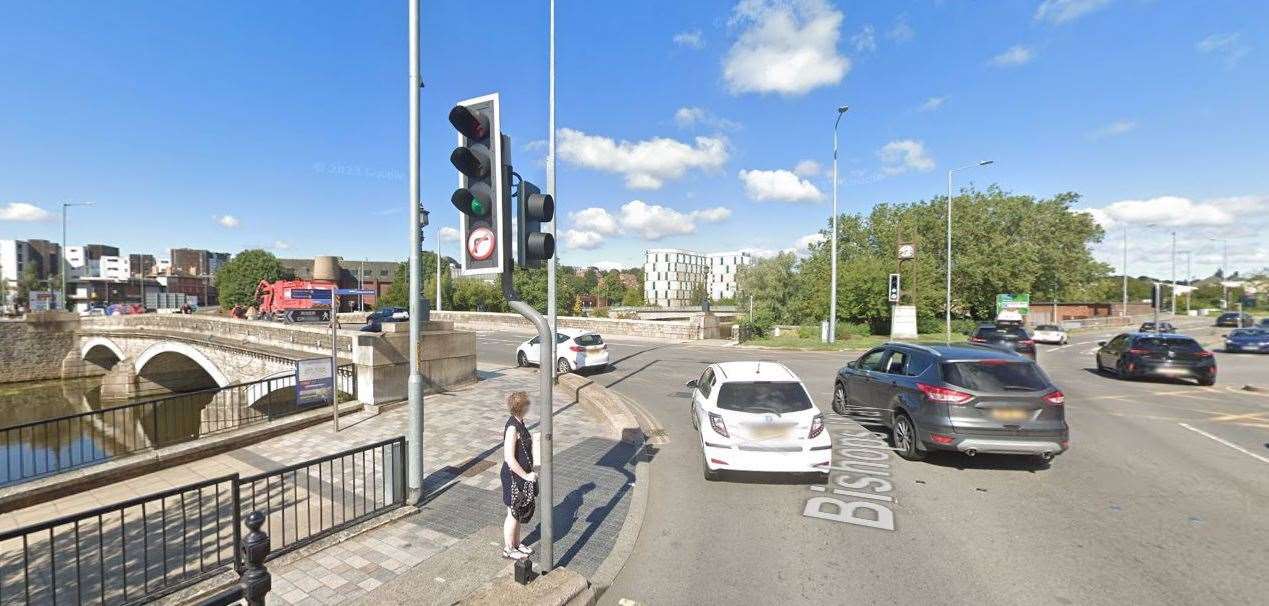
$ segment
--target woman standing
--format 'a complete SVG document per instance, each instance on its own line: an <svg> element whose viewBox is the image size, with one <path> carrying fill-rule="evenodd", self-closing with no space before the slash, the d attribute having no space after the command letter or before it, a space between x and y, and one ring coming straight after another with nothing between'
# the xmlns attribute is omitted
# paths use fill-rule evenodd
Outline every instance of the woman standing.
<svg viewBox="0 0 1269 606"><path fill-rule="evenodd" d="M504 505L508 508L503 530L504 539L503 556L515 560L524 559L533 552L530 548L520 544L520 526L530 520L533 516L537 491L537 474L533 472L532 438L523 421L529 406L529 400L526 392L518 391L510 394L507 399L507 406L510 414L504 429L503 465L501 469L501 477Z"/></svg>

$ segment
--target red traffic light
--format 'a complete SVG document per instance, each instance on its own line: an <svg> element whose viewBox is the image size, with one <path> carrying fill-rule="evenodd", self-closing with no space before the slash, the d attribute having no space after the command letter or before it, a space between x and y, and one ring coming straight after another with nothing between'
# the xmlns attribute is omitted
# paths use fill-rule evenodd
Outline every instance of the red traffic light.
<svg viewBox="0 0 1269 606"><path fill-rule="evenodd" d="M488 138L490 130L489 119L484 113L475 112L465 106L454 106L449 113L448 119L455 128L466 137L474 141L482 141Z"/></svg>

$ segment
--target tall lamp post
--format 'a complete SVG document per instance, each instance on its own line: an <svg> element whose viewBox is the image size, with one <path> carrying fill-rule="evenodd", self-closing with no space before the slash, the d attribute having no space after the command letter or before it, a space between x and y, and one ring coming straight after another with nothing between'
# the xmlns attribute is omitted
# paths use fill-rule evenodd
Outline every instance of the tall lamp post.
<svg viewBox="0 0 1269 606"><path fill-rule="evenodd" d="M946 341L950 343L951 329L950 325L951 291L952 249L952 217L953 195L953 176L955 172L961 171L980 166L986 166L994 163L994 160L984 160L977 163L948 170L948 187L946 229L946 280L945 319Z"/></svg>
<svg viewBox="0 0 1269 606"><path fill-rule="evenodd" d="M1171 313L1174 317L1176 313L1176 288L1177 284L1176 277L1176 232L1174 229L1171 233L1171 309Z"/></svg>
<svg viewBox="0 0 1269 606"><path fill-rule="evenodd" d="M1128 280L1127 271L1128 249L1128 228L1125 224L1123 231L1123 248L1122 271L1122 303L1120 317L1127 316L1128 296Z"/></svg>
<svg viewBox="0 0 1269 606"><path fill-rule="evenodd" d="M1209 240L1214 242L1219 241L1223 243L1223 258L1221 266L1222 298L1222 310L1229 310L1227 288L1224 283L1228 281L1228 239L1212 237L1209 237Z"/></svg>
<svg viewBox="0 0 1269 606"><path fill-rule="evenodd" d="M69 207L82 206L93 206L95 202L72 203L62 203L62 241L61 250L59 254L59 271L61 279L62 307L65 309L70 300L66 288L67 284L66 275L69 269L69 264L66 260L67 238L67 216Z"/></svg>
<svg viewBox="0 0 1269 606"><path fill-rule="evenodd" d="M831 227L832 231L831 246L831 263L830 308L828 332L828 339L830 343L835 342L837 295L837 283L838 273L837 269L838 257L837 251L838 239L838 204L837 200L838 178L837 164L838 158L838 126L842 117L850 109L845 104L836 109L836 118L833 133L833 191Z"/></svg>

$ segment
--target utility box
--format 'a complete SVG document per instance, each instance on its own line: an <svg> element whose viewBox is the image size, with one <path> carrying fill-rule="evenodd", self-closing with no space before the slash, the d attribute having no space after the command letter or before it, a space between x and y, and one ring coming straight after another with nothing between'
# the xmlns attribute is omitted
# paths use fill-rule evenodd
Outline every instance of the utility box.
<svg viewBox="0 0 1269 606"><path fill-rule="evenodd" d="M891 338L904 339L914 339L918 337L916 307L913 305L894 305L892 308Z"/></svg>

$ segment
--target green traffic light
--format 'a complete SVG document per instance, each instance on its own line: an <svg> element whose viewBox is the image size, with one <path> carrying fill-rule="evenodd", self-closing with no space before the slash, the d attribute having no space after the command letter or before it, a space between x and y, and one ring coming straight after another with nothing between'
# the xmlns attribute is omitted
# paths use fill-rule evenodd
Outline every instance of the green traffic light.
<svg viewBox="0 0 1269 606"><path fill-rule="evenodd" d="M470 203L470 207L473 214L477 216L482 216L485 214L486 210L483 202L474 196L473 196Z"/></svg>

